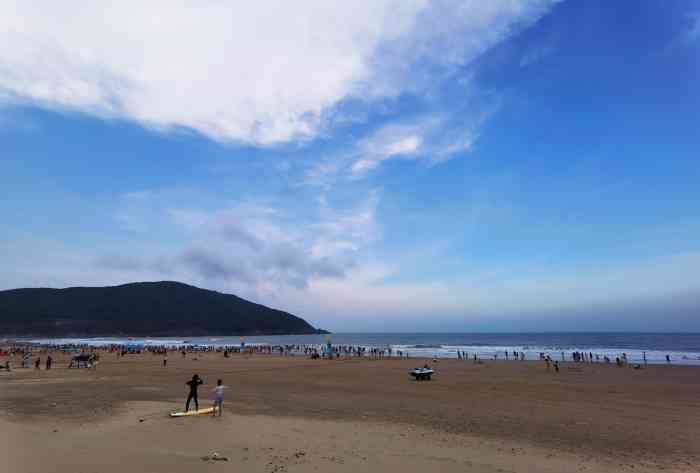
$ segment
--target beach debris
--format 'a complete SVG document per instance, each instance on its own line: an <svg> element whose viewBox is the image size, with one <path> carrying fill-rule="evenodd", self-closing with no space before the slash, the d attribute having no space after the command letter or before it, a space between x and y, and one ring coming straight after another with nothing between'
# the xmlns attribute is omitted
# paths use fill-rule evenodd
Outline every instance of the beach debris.
<svg viewBox="0 0 700 473"><path fill-rule="evenodd" d="M204 461L228 461L228 457L222 456L220 455L216 452L212 452L208 455L200 458Z"/></svg>

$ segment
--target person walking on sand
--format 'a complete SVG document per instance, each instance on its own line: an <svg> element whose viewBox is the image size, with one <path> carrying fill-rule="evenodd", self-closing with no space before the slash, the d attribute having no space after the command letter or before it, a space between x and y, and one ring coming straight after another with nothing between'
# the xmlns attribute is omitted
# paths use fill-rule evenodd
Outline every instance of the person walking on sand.
<svg viewBox="0 0 700 473"><path fill-rule="evenodd" d="M196 374L194 374L191 380L185 383L190 389L186 404L185 413L189 410L190 401L194 400L195 406L195 410L199 410L198 403L198 389L199 385L204 384L203 380Z"/></svg>
<svg viewBox="0 0 700 473"><path fill-rule="evenodd" d="M212 416L216 416L218 410L218 416L222 416L222 412L224 393L225 387L222 383L221 379L217 379L217 385L214 389L214 402Z"/></svg>
<svg viewBox="0 0 700 473"><path fill-rule="evenodd" d="M46 360L46 370L50 370L51 369L52 361L53 361L51 356L49 355Z"/></svg>

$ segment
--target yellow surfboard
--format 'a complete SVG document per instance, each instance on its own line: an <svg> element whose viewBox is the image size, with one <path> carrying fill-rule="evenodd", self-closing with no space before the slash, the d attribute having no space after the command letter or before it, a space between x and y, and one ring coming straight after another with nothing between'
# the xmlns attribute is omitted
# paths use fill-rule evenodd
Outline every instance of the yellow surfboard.
<svg viewBox="0 0 700 473"><path fill-rule="evenodd" d="M205 414L210 414L214 412L214 407L209 407L211 408L205 408L197 410L193 410L186 412L172 412L170 413L170 417L178 417L198 415Z"/></svg>

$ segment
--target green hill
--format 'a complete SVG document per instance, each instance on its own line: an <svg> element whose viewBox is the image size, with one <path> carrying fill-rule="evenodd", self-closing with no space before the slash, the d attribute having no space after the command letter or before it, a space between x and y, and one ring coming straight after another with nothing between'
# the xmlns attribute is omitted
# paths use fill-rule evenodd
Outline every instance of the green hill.
<svg viewBox="0 0 700 473"><path fill-rule="evenodd" d="M0 291L0 336L75 336L136 335L163 336L304 334L325 333L317 330L304 320L289 313L253 303L233 295L203 289L177 282L141 282L108 287L75 287L62 289L30 288Z"/></svg>

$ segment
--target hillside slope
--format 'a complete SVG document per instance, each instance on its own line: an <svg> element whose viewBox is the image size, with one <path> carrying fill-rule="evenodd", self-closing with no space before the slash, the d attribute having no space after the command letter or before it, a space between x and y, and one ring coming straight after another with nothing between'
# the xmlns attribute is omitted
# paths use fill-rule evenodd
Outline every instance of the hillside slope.
<svg viewBox="0 0 700 473"><path fill-rule="evenodd" d="M108 287L76 287L61 289L31 288L0 291L0 335L11 336L41 335L45 336L134 335L167 336L286 334L309 334L320 333L304 320L289 313L250 302L237 296L203 289L177 282L140 282Z"/></svg>

